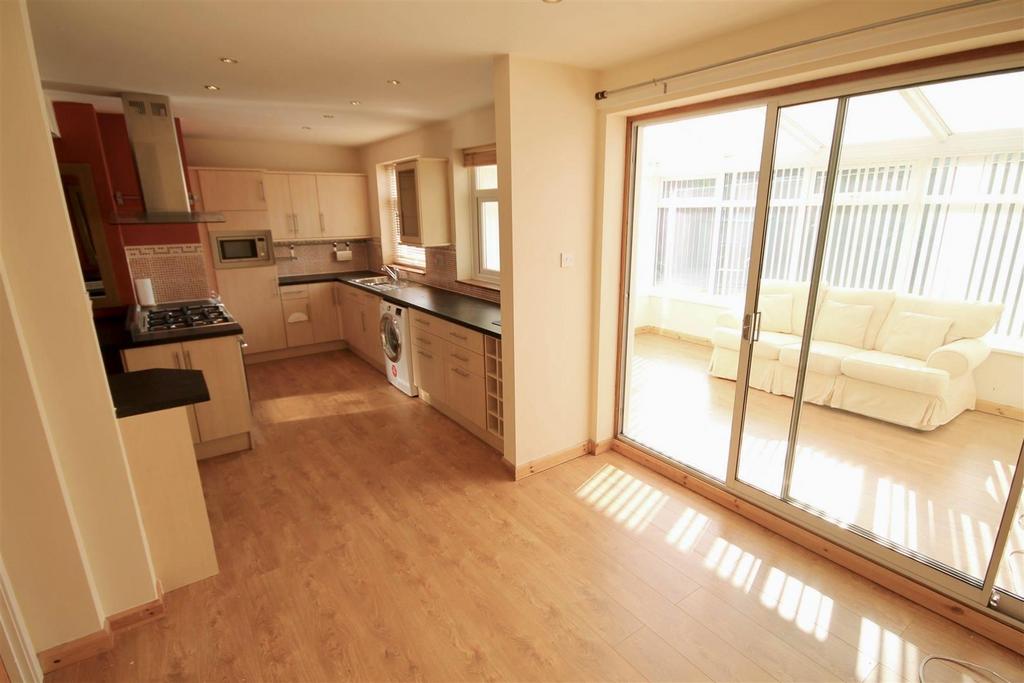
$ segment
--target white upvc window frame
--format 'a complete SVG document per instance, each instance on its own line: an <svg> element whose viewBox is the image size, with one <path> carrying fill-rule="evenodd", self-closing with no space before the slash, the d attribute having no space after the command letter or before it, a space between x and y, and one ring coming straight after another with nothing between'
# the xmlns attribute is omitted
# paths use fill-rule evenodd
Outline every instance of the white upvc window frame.
<svg viewBox="0 0 1024 683"><path fill-rule="evenodd" d="M483 231L482 210L483 204L488 202L499 203L498 188L486 189L477 189L477 167L472 167L470 171L471 193L473 223L472 238L473 262L473 279L500 287L501 271L484 268L484 251L486 246ZM499 222L499 235L501 227Z"/></svg>

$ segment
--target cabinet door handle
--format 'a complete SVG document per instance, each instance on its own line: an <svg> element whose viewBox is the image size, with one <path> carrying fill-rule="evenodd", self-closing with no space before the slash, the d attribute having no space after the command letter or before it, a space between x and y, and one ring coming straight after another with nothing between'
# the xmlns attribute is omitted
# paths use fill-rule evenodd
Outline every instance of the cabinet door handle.
<svg viewBox="0 0 1024 683"><path fill-rule="evenodd" d="M265 195L265 189L263 179L258 182L259 187L259 191L260 199L264 202L266 198Z"/></svg>
<svg viewBox="0 0 1024 683"><path fill-rule="evenodd" d="M361 326L362 330L364 333L366 332L365 313L366 312L360 311Z"/></svg>
<svg viewBox="0 0 1024 683"><path fill-rule="evenodd" d="M451 353L452 357L453 357L463 362L467 362L467 363L471 360L467 357L463 356L456 353Z"/></svg>
<svg viewBox="0 0 1024 683"><path fill-rule="evenodd" d="M465 335L450 331L449 333L452 337L465 341L469 338Z"/></svg>
<svg viewBox="0 0 1024 683"><path fill-rule="evenodd" d="M324 214L321 212L319 215L320 225L322 234L325 234L325 223Z"/></svg>
<svg viewBox="0 0 1024 683"><path fill-rule="evenodd" d="M193 369L191 358L189 350L184 350L185 362L187 369Z"/></svg>
<svg viewBox="0 0 1024 683"><path fill-rule="evenodd" d="M432 342L423 338L416 337L416 342L418 345L421 344L429 346L432 346Z"/></svg>
<svg viewBox="0 0 1024 683"><path fill-rule="evenodd" d="M243 337L239 337L238 340L239 345L242 350L247 349L249 345L245 340Z"/></svg>
<svg viewBox="0 0 1024 683"><path fill-rule="evenodd" d="M471 375L468 372L459 368L451 368L451 370L457 374L458 374L463 377L468 377Z"/></svg>
<svg viewBox="0 0 1024 683"><path fill-rule="evenodd" d="M298 223L298 213L292 213L291 216L292 216L293 234L297 235L299 230Z"/></svg>
<svg viewBox="0 0 1024 683"><path fill-rule="evenodd" d="M173 352L173 361L175 369L181 369L182 365L180 356L178 352Z"/></svg>
<svg viewBox="0 0 1024 683"><path fill-rule="evenodd" d="M433 360L434 356L433 355L425 351L418 349L417 348L417 353L420 355Z"/></svg>

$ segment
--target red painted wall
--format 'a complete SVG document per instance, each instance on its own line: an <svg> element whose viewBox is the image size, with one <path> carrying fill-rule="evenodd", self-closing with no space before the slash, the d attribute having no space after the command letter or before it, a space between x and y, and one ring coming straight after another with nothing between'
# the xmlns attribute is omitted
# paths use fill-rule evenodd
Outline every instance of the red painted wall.
<svg viewBox="0 0 1024 683"><path fill-rule="evenodd" d="M91 167L118 288L121 301L132 305L135 300L124 247L160 244L200 243L197 224L114 225L108 221L114 213L135 213L144 209L140 183L123 114L97 113L92 105L72 102L55 102L54 106L61 137L54 140L56 157L60 163L87 163ZM176 119L179 147L185 169L186 185L191 192L180 122ZM117 192L121 193L123 204L118 205L114 199Z"/></svg>

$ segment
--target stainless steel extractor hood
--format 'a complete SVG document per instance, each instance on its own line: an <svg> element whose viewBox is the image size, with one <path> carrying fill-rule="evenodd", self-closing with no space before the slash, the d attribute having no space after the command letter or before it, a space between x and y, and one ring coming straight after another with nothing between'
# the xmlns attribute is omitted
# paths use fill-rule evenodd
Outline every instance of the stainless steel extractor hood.
<svg viewBox="0 0 1024 683"><path fill-rule="evenodd" d="M217 213L195 212L191 210L174 119L169 98L161 95L138 93L123 93L122 98L127 129L140 182L145 212L127 215L123 214L112 216L111 222L117 224L135 224L224 222L224 215Z"/></svg>

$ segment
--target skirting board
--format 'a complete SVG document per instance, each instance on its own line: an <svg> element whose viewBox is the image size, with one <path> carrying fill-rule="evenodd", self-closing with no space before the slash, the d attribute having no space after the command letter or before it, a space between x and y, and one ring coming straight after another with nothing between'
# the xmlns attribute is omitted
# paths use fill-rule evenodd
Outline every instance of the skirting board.
<svg viewBox="0 0 1024 683"><path fill-rule="evenodd" d="M708 347L712 346L711 340L701 337L657 326L650 325L635 327L634 334L651 334Z"/></svg>
<svg viewBox="0 0 1024 683"><path fill-rule="evenodd" d="M245 365L249 365L276 360L291 358L349 348L346 342L339 340L269 351L244 355L243 361Z"/></svg>
<svg viewBox="0 0 1024 683"><path fill-rule="evenodd" d="M1018 653L1024 654L1024 639L1020 631L991 617L873 561L745 500L701 480L631 445L616 439L613 444L614 451L767 529L854 573Z"/></svg>
<svg viewBox="0 0 1024 683"><path fill-rule="evenodd" d="M165 613L162 587L158 581L156 587L157 597L153 600L114 614L107 617L101 630L37 653L38 660L44 674L96 656L114 648L116 636L120 633L162 618Z"/></svg>
<svg viewBox="0 0 1024 683"><path fill-rule="evenodd" d="M245 432L238 434L218 439L193 444L197 459L200 460L230 453L248 450L252 448L251 432Z"/></svg>
<svg viewBox="0 0 1024 683"><path fill-rule="evenodd" d="M1024 409L1015 406L977 399L975 409L979 412L1001 416L1013 419L1020 421L1024 421Z"/></svg>
<svg viewBox="0 0 1024 683"><path fill-rule="evenodd" d="M595 453L596 446L593 441L587 440L565 450L550 454L521 465L515 465L503 457L503 463L512 473L516 481L551 468L582 456Z"/></svg>

